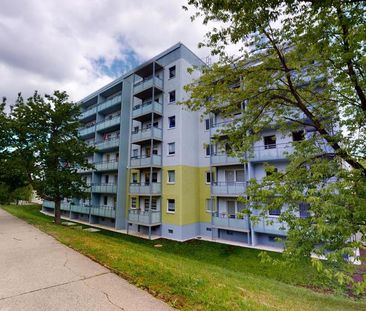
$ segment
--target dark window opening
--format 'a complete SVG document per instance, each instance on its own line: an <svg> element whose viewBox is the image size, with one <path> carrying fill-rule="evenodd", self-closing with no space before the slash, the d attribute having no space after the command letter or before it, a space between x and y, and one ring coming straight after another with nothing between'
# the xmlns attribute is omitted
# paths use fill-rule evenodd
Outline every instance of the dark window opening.
<svg viewBox="0 0 366 311"><path fill-rule="evenodd" d="M173 66L169 68L169 79L174 78L176 75L176 66Z"/></svg>
<svg viewBox="0 0 366 311"><path fill-rule="evenodd" d="M302 130L300 131L298 131L292 132L292 137L294 142L303 141L305 138L304 131Z"/></svg>
<svg viewBox="0 0 366 311"><path fill-rule="evenodd" d="M265 149L272 149L276 148L276 137L275 135L272 135L268 136L264 136L264 143Z"/></svg>

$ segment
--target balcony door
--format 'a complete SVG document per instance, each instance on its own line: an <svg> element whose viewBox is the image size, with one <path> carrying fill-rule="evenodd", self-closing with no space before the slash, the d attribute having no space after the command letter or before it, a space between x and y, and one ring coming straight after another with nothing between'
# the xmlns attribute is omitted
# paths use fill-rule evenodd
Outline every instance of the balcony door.
<svg viewBox="0 0 366 311"><path fill-rule="evenodd" d="M225 182L228 184L233 184L235 181L235 170L225 170Z"/></svg>
<svg viewBox="0 0 366 311"><path fill-rule="evenodd" d="M227 203L227 213L229 218L235 218L236 210L236 206L234 205L236 205L234 200L228 200Z"/></svg>

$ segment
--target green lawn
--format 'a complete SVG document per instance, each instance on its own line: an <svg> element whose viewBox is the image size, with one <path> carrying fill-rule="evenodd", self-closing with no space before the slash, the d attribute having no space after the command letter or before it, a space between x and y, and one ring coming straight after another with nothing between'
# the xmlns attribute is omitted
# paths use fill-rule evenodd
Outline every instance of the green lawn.
<svg viewBox="0 0 366 311"><path fill-rule="evenodd" d="M164 300L174 307L185 310L333 310L349 311L354 310L366 310L366 301L356 301L346 298L329 294L324 294L310 290L304 287L316 288L320 291L326 291L315 271L308 265L304 263L295 267L276 266L260 263L258 256L259 251L196 240L184 243L175 242L166 240L149 241L129 236L103 231L96 233L89 233L76 228L54 225L50 217L43 215L39 212L40 206L2 206L3 209L35 226L53 236L61 242L84 254L110 268L133 284L148 291L155 296ZM154 247L155 244L163 244L161 248ZM271 256L278 257L277 253L270 253Z"/></svg>

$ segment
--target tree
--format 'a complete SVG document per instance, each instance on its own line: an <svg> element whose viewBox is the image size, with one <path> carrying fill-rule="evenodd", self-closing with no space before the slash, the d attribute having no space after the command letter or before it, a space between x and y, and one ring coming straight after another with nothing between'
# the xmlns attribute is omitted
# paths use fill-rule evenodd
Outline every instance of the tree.
<svg viewBox="0 0 366 311"><path fill-rule="evenodd" d="M12 114L12 123L15 139L13 146L15 154L21 155L22 162L20 166L25 171L29 181L40 197L55 202L55 223L61 223L61 202L63 198L83 196L82 187L86 186L84 179L76 172L80 168L91 168L92 164L87 162L87 155L94 152L94 147L88 146L78 135L78 129L80 125L78 119L80 112L79 106L69 101L69 96L64 92L56 91L51 95L42 96L36 92L26 100L19 94L16 105Z"/></svg>
<svg viewBox="0 0 366 311"><path fill-rule="evenodd" d="M217 21L221 26L214 27L207 33L205 42L199 45L211 47L213 54L219 55L219 61L211 67L202 68L203 73L199 80L186 88L191 94L191 99L184 103L193 110L203 109L207 115L219 111L225 118L231 118L239 109L243 115L223 130L233 150L233 154L250 157L253 153L252 146L260 137L264 129L276 127L284 136L303 129L307 130L307 138L293 143L292 152L288 154L289 164L285 171L276 171L269 163L266 168L270 174L261 181L251 180L244 200L253 219L259 218L251 213L254 209L260 211L259 217L264 217L268 210L286 207L279 219L288 225L288 237L285 242L285 258L293 260L306 257L322 272L344 285L352 283L352 272L355 268L352 262L344 259L356 256L354 251L365 243L366 223L366 168L364 164L366 143L366 50L366 1L331 0L327 1L276 0L258 1L221 1L189 0L188 4L197 10L192 19L202 16L204 24ZM236 44L239 52L234 56L225 51L227 44ZM308 217L300 218L296 216L304 205L308 207ZM366 283L353 284L356 291L362 291ZM326 264L317 259L310 259L314 254L327 259ZM359 234L361 239L355 239Z"/></svg>
<svg viewBox="0 0 366 311"><path fill-rule="evenodd" d="M17 206L18 205L20 200L29 201L31 200L33 190L30 184L29 184L26 186L20 187L14 190L11 194L11 198L16 201Z"/></svg>

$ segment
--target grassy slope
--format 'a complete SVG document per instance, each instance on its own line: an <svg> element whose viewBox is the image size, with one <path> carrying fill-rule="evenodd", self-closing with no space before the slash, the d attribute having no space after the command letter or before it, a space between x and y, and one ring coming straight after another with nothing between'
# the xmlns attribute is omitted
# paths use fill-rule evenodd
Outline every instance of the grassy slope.
<svg viewBox="0 0 366 311"><path fill-rule="evenodd" d="M258 251L254 250L201 241L194 241L183 243L165 240L155 241L150 241L105 231L98 233L91 233L75 228L54 225L51 218L39 213L39 206L2 206L5 210L50 234L63 243L90 257L115 271L132 283L147 290L154 295L166 301L175 307L186 310L323 310L366 310L366 302L355 302L350 299L317 293L296 285L321 287L321 283L316 274L308 265L304 264L297 267L276 267L260 263L258 257ZM156 243L163 244L161 248L153 247ZM279 256L274 253L270 256Z"/></svg>

